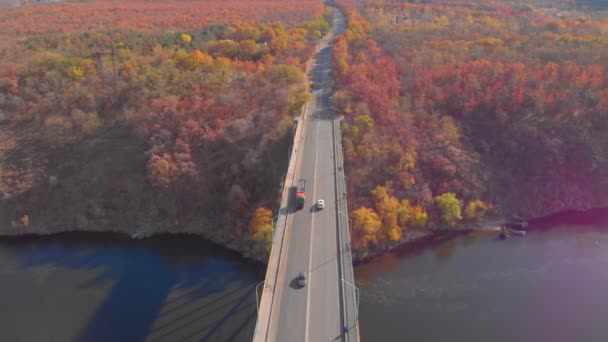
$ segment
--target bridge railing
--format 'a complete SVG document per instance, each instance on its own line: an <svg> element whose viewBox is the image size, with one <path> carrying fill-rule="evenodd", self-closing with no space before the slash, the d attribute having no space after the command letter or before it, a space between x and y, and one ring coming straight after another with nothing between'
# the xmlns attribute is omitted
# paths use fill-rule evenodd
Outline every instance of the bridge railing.
<svg viewBox="0 0 608 342"><path fill-rule="evenodd" d="M280 206L277 216L276 224L273 230L271 252L269 259L260 302L258 302L258 312L253 341L267 341L273 314L272 310L274 305L275 296L275 292L277 285L277 278L281 263L285 232L287 225L287 219L289 208L289 191L295 181L299 152L304 135L304 126L308 105L305 104L301 112L300 120L297 121L296 128L294 135L294 141L289 152L289 162L287 171L283 183L283 187ZM256 302L258 292L256 287Z"/></svg>
<svg viewBox="0 0 608 342"><path fill-rule="evenodd" d="M348 218L346 188L346 176L344 170L344 166L343 151L341 143L341 132L339 119L333 121L335 167L336 177L337 216L338 230L339 251L341 271L342 318L343 330L347 341L359 341L358 326L359 289L354 285L354 275L351 248L350 223L349 216Z"/></svg>

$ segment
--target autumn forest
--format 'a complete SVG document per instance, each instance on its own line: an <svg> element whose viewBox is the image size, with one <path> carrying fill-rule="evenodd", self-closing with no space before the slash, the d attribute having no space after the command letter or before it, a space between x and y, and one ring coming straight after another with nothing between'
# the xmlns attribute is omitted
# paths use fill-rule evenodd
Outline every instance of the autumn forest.
<svg viewBox="0 0 608 342"><path fill-rule="evenodd" d="M320 0L145 1L96 0L36 4L0 10L0 229L7 234L59 232L65 230L113 230L140 236L163 232L196 233L249 255L264 255L268 249L293 135L294 118L311 96L305 69L316 43L332 27L332 9ZM353 225L353 248L359 257L385 249L428 231L465 228L493 218L541 216L563 210L605 206L608 187L608 19L580 9L569 1L467 0L392 1L384 0L334 0L348 18L348 29L335 40L332 75L335 82L331 107L345 118L342 125L349 212Z"/></svg>
<svg viewBox="0 0 608 342"><path fill-rule="evenodd" d="M277 1L238 0L226 2L174 1L88 1L26 6L0 12L1 31L8 37L0 52L1 177L0 190L4 202L0 209L3 229L9 233L22 231L53 232L67 229L92 230L125 230L132 234L149 234L157 232L183 232L200 233L215 241L240 249L251 243L251 236L265 242L271 222L264 220L249 229L255 207L277 208L280 192L280 182L285 172L294 117L309 97L304 72L305 63L312 54L315 42L330 28L331 17L318 0L291 2Z"/></svg>
<svg viewBox="0 0 608 342"><path fill-rule="evenodd" d="M418 228L446 228L471 225L486 217L540 216L566 209L582 209L606 205L608 140L605 132L608 127L607 20L576 11L557 11L553 8L535 7L532 2L506 1L425 1L421 3L397 1L362 1L340 0L339 5L348 14L349 28L336 44L335 73L339 87L334 96L335 105L347 118L343 136L351 198L350 208L356 230L354 246L362 249L393 245Z"/></svg>

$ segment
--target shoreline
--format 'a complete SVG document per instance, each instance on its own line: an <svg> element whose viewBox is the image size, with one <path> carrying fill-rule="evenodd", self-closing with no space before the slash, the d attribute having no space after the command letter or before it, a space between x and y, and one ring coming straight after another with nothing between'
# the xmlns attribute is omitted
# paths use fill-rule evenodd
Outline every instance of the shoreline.
<svg viewBox="0 0 608 342"><path fill-rule="evenodd" d="M114 236L134 241L156 238L162 238L163 236L182 237L193 237L198 238L236 255L246 260L262 265L268 264L266 258L253 254L247 246L246 242L234 243L235 239L225 240L219 237L215 238L204 234L191 231L167 231L145 232L138 231L134 233L124 230L105 230L103 229L97 230L67 229L65 230L48 232L30 231L24 231L0 232L0 240L38 238L50 238L65 235L93 235L102 234L108 236Z"/></svg>
<svg viewBox="0 0 608 342"><path fill-rule="evenodd" d="M11 239L39 238L52 237L68 234L78 234L93 235L98 234L113 235L134 240L142 240L152 238L161 238L165 236L193 236L224 249L246 260L262 265L267 265L267 258L255 255L245 240L237 243L235 239L219 235L215 236L191 230L173 231L164 230L151 232L110 229L87 230L77 229L68 229L57 231L39 231L27 230L27 227L19 226L0 231L0 240ZM387 253L395 252L399 254L428 247L455 237L474 232L491 233L498 233L500 226L509 220L502 218L493 218L481 222L479 226L464 225L451 229L441 229L437 228L411 231L399 243L383 248L367 252L353 251L353 262L354 266L366 263ZM526 219L531 225L525 230L536 230L549 229L557 224L592 225L608 221L608 206L586 210L568 210L540 217Z"/></svg>
<svg viewBox="0 0 608 342"><path fill-rule="evenodd" d="M437 228L411 232L415 236L409 235L397 244L385 248L381 248L368 253L357 252L353 252L353 262L355 266L367 263L388 253L395 252L393 253L404 254L426 248L435 244L439 244L455 237L477 232L490 234L491 233L500 233L500 226L510 221L509 219L502 217L496 217L482 221L477 227L470 227L475 224L467 225L461 225L451 229L443 229ZM583 210L570 209L534 218L524 218L530 225L523 230L529 231L544 230L561 224L580 225L595 225L603 223L608 223L608 207L600 207Z"/></svg>

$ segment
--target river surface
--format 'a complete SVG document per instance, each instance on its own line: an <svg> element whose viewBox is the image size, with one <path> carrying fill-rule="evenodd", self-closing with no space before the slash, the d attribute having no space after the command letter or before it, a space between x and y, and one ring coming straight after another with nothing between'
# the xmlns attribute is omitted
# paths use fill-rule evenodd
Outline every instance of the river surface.
<svg viewBox="0 0 608 342"><path fill-rule="evenodd" d="M105 341L251 341L256 317L255 285L263 278L264 271L260 265L242 260L239 256L195 237L181 236L165 236L136 241L123 236L108 234L63 234L58 236L38 238L0 238L0 341Z"/></svg>
<svg viewBox="0 0 608 342"><path fill-rule="evenodd" d="M183 236L166 236L136 241L113 234L64 234L52 237L0 238L0 336L6 341L251 341L255 322L255 286L264 276L263 268L198 238ZM531 341L565 341L606 342L608 336L608 230L571 225L567 227L533 231L523 238L515 237L500 242L494 233L465 235L391 253L355 268L357 282L361 290L360 305L360 332L363 341Z"/></svg>
<svg viewBox="0 0 608 342"><path fill-rule="evenodd" d="M360 287L360 332L363 341L515 341L519 342L558 341L608 342L608 231L592 228L571 226L531 232L525 237L512 237L504 241L497 239L496 233L470 234L422 248L386 255L356 269L356 280Z"/></svg>

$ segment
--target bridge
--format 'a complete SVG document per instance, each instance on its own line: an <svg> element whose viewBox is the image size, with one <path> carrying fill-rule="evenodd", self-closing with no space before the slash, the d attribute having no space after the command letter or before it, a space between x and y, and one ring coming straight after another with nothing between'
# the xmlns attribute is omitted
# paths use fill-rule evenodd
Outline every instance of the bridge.
<svg viewBox="0 0 608 342"><path fill-rule="evenodd" d="M358 291L354 285L353 268L350 247L350 236L346 197L346 177L344 173L339 119L330 110L330 98L332 85L330 73L332 58L333 39L345 29L345 16L334 7L334 23L332 29L317 46L307 69L311 81L313 97L305 106L298 121L283 190L281 204L276 223L266 277L256 290L262 296L258 300L258 316L253 341L358 341ZM306 180L306 187L304 208L297 210L294 202L295 190L299 180ZM307 285L298 287L297 278L302 271L306 274ZM319 199L325 199L325 209L317 209L314 203Z"/></svg>

